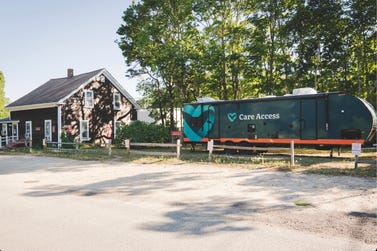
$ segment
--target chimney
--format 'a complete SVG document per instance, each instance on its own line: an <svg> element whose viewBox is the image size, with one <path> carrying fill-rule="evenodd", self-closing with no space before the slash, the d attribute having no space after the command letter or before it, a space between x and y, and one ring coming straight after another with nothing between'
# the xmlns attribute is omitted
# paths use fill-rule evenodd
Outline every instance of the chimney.
<svg viewBox="0 0 377 251"><path fill-rule="evenodd" d="M74 70L72 68L68 68L67 71L67 77L70 78L74 76Z"/></svg>

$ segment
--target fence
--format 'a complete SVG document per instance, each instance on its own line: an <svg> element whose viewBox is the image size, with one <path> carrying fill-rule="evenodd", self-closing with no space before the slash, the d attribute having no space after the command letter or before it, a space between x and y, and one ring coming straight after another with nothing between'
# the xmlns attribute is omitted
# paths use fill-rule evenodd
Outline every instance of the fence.
<svg viewBox="0 0 377 251"><path fill-rule="evenodd" d="M132 142L131 143L129 139L126 139L124 143L125 144L126 152L127 156L129 156L131 152L137 154L156 155L160 156L162 155L171 156L175 156L178 160L180 157L181 149L182 145L181 144L180 139L177 139L176 143L137 143ZM174 147L176 148L176 152L158 152L142 151L131 149L131 146L151 147Z"/></svg>
<svg viewBox="0 0 377 251"><path fill-rule="evenodd" d="M15 136L11 136L3 137L5 136L0 136L0 147L6 146L11 143L14 142L18 141L17 140L17 137Z"/></svg>
<svg viewBox="0 0 377 251"><path fill-rule="evenodd" d="M54 142L48 141L45 139L43 139L42 143L44 151L45 150L51 150L70 151L78 151L83 149L80 149L80 146L83 146L84 144L77 141L75 142ZM112 142L110 139L109 141L106 145L108 150L108 155L111 156L112 154ZM68 148L66 147L63 146L68 146Z"/></svg>
<svg viewBox="0 0 377 251"><path fill-rule="evenodd" d="M377 160L365 159L360 159L360 156L363 150L364 151L373 150L377 152L377 144L374 144L373 147L363 148L360 147L362 146L358 143L354 143L356 144L352 144L352 153L355 157L355 161L354 168L357 169L359 163L370 164L372 164L377 165Z"/></svg>
<svg viewBox="0 0 377 251"><path fill-rule="evenodd" d="M170 156L175 155L179 160L181 151L181 144L179 138L176 144L172 143L131 143L130 140L125 140L126 154L129 157L131 150L131 146L152 147L175 147L177 152L156 152L144 151L136 150L132 149L132 153L138 154L153 155L163 155ZM79 148L85 144L77 142L52 142L44 139L42 144L44 150L48 150L71 151L85 151ZM112 143L110 139L106 146L108 155L111 156L112 154Z"/></svg>
<svg viewBox="0 0 377 251"><path fill-rule="evenodd" d="M221 145L215 145L213 139L208 142L207 150L209 151L209 157L208 155L209 160L212 160L213 156L213 149L215 148L230 149L237 150L256 151L289 151L290 153L290 161L291 165L294 165L295 161L294 156L294 141L291 141L290 146L290 148L274 147L254 147L256 146L250 147L239 146Z"/></svg>

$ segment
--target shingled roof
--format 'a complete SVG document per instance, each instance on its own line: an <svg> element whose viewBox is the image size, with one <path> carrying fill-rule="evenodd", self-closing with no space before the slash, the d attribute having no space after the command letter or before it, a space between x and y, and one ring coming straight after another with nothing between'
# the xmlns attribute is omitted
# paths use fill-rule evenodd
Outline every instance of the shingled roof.
<svg viewBox="0 0 377 251"><path fill-rule="evenodd" d="M102 74L106 76L121 93L138 109L139 107L135 101L127 91L123 89L121 85L116 81L106 69L97 70L70 77L51 79L47 82L15 101L10 104L6 107L10 110L14 110L18 107L35 106L44 104L53 106L58 104L66 99L78 91L82 87L94 80L94 78Z"/></svg>

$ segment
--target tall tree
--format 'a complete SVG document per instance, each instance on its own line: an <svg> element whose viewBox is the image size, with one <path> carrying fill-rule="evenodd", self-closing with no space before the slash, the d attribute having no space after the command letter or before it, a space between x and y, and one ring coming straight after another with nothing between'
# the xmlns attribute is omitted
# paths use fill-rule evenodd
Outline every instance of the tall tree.
<svg viewBox="0 0 377 251"><path fill-rule="evenodd" d="M255 27L249 39L248 49L252 66L250 71L252 79L258 83L260 93L271 94L282 94L291 89L288 83L291 74L290 67L291 56L289 49L287 34L284 29L292 13L295 0L269 0L267 1L250 1L248 7L252 11L248 19Z"/></svg>
<svg viewBox="0 0 377 251"><path fill-rule="evenodd" d="M372 0L268 0L264 1L250 0L233 1L229 0L168 0L164 1L142 0L131 5L124 13L123 23L118 32L120 39L118 43L130 68L129 72L132 76L143 75L144 77L139 87L147 96L144 100L152 107L159 109L158 115L161 120L174 126L173 107L181 107L182 102L190 102L201 96L210 96L220 99L235 99L272 94L280 95L291 92L296 87L313 87L322 92L337 90L344 90L376 103L376 49L377 45L375 25L376 19L376 6Z"/></svg>
<svg viewBox="0 0 377 251"><path fill-rule="evenodd" d="M207 90L211 92L212 96L222 99L234 99L241 98L244 92L242 88L245 84L244 76L247 68L245 50L244 50L247 39L250 26L246 19L245 10L246 1L217 1L197 0L194 7L196 16L200 24L202 36L204 40L204 49L203 66L207 71Z"/></svg>
<svg viewBox="0 0 377 251"><path fill-rule="evenodd" d="M157 96L162 121L164 122L163 114L166 114L162 109L167 109L169 114L168 119L171 129L175 127L174 118L174 107L182 105L183 99L188 99L189 91L191 82L192 74L188 75L190 72L190 68L195 60L189 60L193 53L190 47L196 35L196 30L192 22L192 4L191 0L185 0L181 1L177 0L164 1L144 0L137 3L133 3L124 13L123 18L124 22L119 29L117 33L121 36L118 43L128 64L134 66L130 72L133 76L142 74L147 75L151 80L149 84L157 87ZM140 89L147 86L141 85ZM163 100L166 99L167 103Z"/></svg>
<svg viewBox="0 0 377 251"><path fill-rule="evenodd" d="M293 44L297 46L297 57L296 76L301 86L308 86L313 87L320 91L327 91L332 89L337 85L339 81L337 77L341 64L340 60L343 54L343 47L345 27L344 24L342 7L339 1L335 0L311 0L307 1L298 1L297 10L292 17L288 26L291 32Z"/></svg>
<svg viewBox="0 0 377 251"><path fill-rule="evenodd" d="M5 84L5 80L4 75L1 70L0 73L0 119L3 118L5 118L9 116L9 112L5 109L5 104L6 106L8 102L5 96L4 88Z"/></svg>
<svg viewBox="0 0 377 251"><path fill-rule="evenodd" d="M349 42L347 49L348 49L348 56L347 61L351 63L349 66L352 70L349 79L355 84L352 91L359 96L365 98L376 105L377 69L376 63L377 53L377 43L376 18L377 9L376 2L372 0L346 0L347 13L349 20L347 26Z"/></svg>

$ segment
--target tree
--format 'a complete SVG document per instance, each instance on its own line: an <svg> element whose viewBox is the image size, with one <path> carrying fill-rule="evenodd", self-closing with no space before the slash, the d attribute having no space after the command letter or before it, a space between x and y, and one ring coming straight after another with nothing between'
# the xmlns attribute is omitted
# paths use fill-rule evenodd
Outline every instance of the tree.
<svg viewBox="0 0 377 251"><path fill-rule="evenodd" d="M218 1L196 0L194 8L196 17L200 23L202 38L204 42L203 51L204 56L202 65L206 70L206 85L203 94L219 98L224 100L242 98L244 93L243 87L247 84L243 77L247 69L247 63L245 51L245 44L247 40L250 28L245 15L245 5L247 1Z"/></svg>
<svg viewBox="0 0 377 251"><path fill-rule="evenodd" d="M291 17L294 9L295 1L289 0L271 0L267 1L250 1L248 8L250 10L249 21L254 28L250 35L248 44L249 58L251 65L249 73L250 77L259 89L259 93L270 94L283 94L293 89L292 82L292 56L289 52L292 44L289 44L288 34L285 28Z"/></svg>
<svg viewBox="0 0 377 251"><path fill-rule="evenodd" d="M297 48L296 53L296 77L301 86L309 86L323 92L332 90L339 85L339 78L342 67L342 62L344 54L344 39L345 35L344 14L342 7L339 1L333 0L311 0L307 1L299 1L296 10L289 23L287 28L291 33L291 40L293 45Z"/></svg>
<svg viewBox="0 0 377 251"><path fill-rule="evenodd" d="M350 82L354 83L353 93L365 98L372 103L376 105L377 69L376 63L377 53L377 44L376 19L377 7L375 1L369 0L350 0L346 2L347 11L346 13L349 19L347 23L347 30L350 31L347 35L348 41L347 54L348 56L347 61L351 63L348 65L351 70L350 74L347 74Z"/></svg>
<svg viewBox="0 0 377 251"><path fill-rule="evenodd" d="M175 128L174 113L175 106L182 106L182 102L189 99L193 75L192 68L195 61L195 54L191 47L196 35L196 30L192 22L192 0L178 0L164 1L144 0L137 3L133 3L124 13L123 18L124 22L118 30L120 37L118 44L128 64L132 69L128 71L132 76L143 75L150 80L139 85L139 89L154 94L152 105L158 105L158 107L151 107L160 109L160 118L163 124L165 123L164 114L169 113L167 120L172 130Z"/></svg>
<svg viewBox="0 0 377 251"><path fill-rule="evenodd" d="M305 87L313 87L320 92L342 90L366 99L374 104L376 100L377 72L376 59L376 6L372 0L268 0L264 1L250 0L231 1L201 0L168 0L164 1L143 0L133 4L124 12L123 23L117 32L121 37L118 43L129 67L129 73L133 76L144 76L139 86L146 96L143 101L158 110L157 114L162 122L174 126L173 107L181 107L182 103L195 101L197 97L206 96L227 100L261 96L271 94L279 95L290 93L294 88Z"/></svg>
<svg viewBox="0 0 377 251"><path fill-rule="evenodd" d="M5 83L5 79L3 74L1 70L0 73L0 119L3 118L7 118L9 116L9 112L5 109L6 104L7 106L8 101L6 97L5 96L4 87Z"/></svg>

